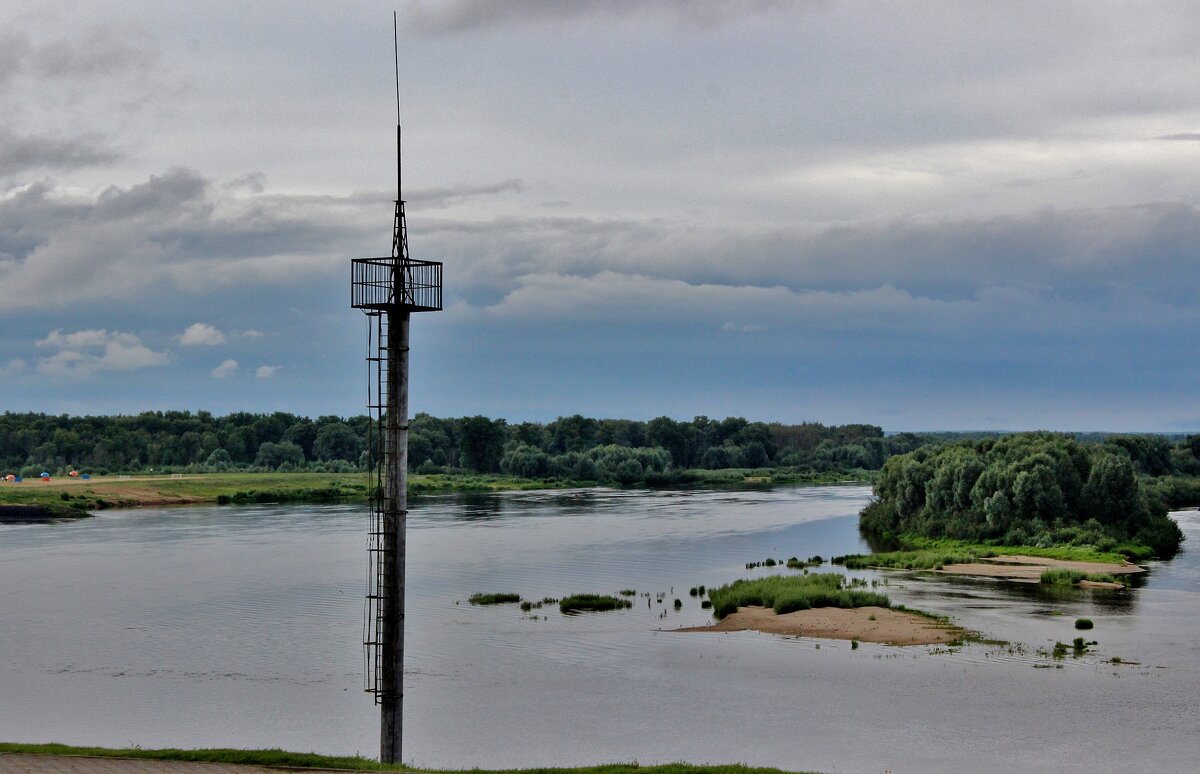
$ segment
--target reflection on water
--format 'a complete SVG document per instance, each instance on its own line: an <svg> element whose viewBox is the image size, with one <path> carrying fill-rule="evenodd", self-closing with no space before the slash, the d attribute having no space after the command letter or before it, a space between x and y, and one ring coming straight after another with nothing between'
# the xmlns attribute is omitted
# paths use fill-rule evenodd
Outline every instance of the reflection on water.
<svg viewBox="0 0 1200 774"><path fill-rule="evenodd" d="M1155 565L1143 587L1113 592L1071 590L906 572L852 574L882 583L894 602L951 615L961 624L1013 646L970 646L956 652L741 634L681 634L671 630L711 620L687 588L773 572L745 562L864 551L855 516L870 494L863 486L662 492L591 490L429 496L415 499L410 517L406 695L406 761L437 767L568 765L618 760L739 762L830 771L1048 771L1136 769L1189 772L1200 753L1194 702L1200 691L1200 652L1194 623L1200 613L1200 519L1195 511L1176 515L1191 540L1174 561ZM148 746L247 746L374 754L378 714L362 689L361 623L367 516L360 508L253 506L111 512L73 524L0 527L0 736L13 740ZM627 612L565 617L552 605L525 615L514 605L480 608L465 603L472 592L512 591L528 599L624 589L641 593ZM1057 663L1037 652L1074 638L1076 616L1094 620L1095 653ZM1111 733L1117 717L1130 733Z"/></svg>

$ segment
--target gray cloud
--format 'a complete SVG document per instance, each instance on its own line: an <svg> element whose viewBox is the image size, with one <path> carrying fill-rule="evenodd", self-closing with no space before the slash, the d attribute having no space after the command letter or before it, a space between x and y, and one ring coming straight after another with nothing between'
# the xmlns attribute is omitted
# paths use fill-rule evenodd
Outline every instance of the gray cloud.
<svg viewBox="0 0 1200 774"><path fill-rule="evenodd" d="M27 42L23 50L32 72L46 78L101 78L128 72L147 72L157 64L159 57L158 52L144 43L145 30L124 29L107 25L97 25L86 28L78 37L57 39L37 44Z"/></svg>
<svg viewBox="0 0 1200 774"><path fill-rule="evenodd" d="M755 228L699 226L690 222L607 220L584 218L502 219L488 222L424 221L412 230L414 244L446 261L450 274L478 292L510 292L521 277L544 273L587 276L609 271L697 283L770 286L842 292L889 285L925 298L970 299L992 287L1029 289L1050 297L1085 298L1104 304L1123 294L1138 294L1177 304L1190 304L1191 289L1200 284L1200 207L1181 203L1159 203L1131 206L1063 211L1051 209L978 220L921 219L913 218L788 227Z"/></svg>
<svg viewBox="0 0 1200 774"><path fill-rule="evenodd" d="M383 232L375 218L362 216L360 203L353 199L235 195L186 169L174 169L129 187L110 186L92 198L70 194L48 183L23 186L0 198L0 305L12 310L96 299L128 298L153 288L195 293L235 284L285 286L326 272L335 260L364 249Z"/></svg>
<svg viewBox="0 0 1200 774"><path fill-rule="evenodd" d="M410 0L405 9L405 20L413 27L424 32L445 33L544 23L560 24L581 21L599 21L623 19L633 17L664 17L677 24L705 28L728 23L742 17L795 8L813 3L800 0L572 0L568 2L545 2L541 0L512 0L500 3L489 0L452 0L448 2L428 3L418 0Z"/></svg>
<svg viewBox="0 0 1200 774"><path fill-rule="evenodd" d="M3 84L15 75L21 70L30 49L30 44L26 35L9 31L0 34L0 84Z"/></svg>
<svg viewBox="0 0 1200 774"><path fill-rule="evenodd" d="M1186 133L1178 133L1159 136L1155 138L1159 140L1176 141L1200 141L1200 133L1194 132L1188 132Z"/></svg>
<svg viewBox="0 0 1200 774"><path fill-rule="evenodd" d="M0 176L8 176L39 169L72 169L85 166L104 164L117 159L121 156L95 135L85 135L63 139L15 134L0 127Z"/></svg>
<svg viewBox="0 0 1200 774"><path fill-rule="evenodd" d="M524 183L519 179L509 179L498 183L473 186L445 187L421 189L405 195L406 202L433 209L443 208L475 198L490 196L508 192L519 193L524 192Z"/></svg>

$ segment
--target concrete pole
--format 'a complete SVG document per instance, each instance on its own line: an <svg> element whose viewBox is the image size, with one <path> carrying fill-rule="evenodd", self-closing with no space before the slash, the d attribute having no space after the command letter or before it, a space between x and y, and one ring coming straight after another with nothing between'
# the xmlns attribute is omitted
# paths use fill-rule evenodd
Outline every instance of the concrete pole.
<svg viewBox="0 0 1200 774"><path fill-rule="evenodd" d="M405 605L405 561L406 539L409 336L410 312L390 310L387 335L388 367L386 403L384 501L383 522L384 542L382 584L382 620L381 731L381 763L402 763L403 677Z"/></svg>

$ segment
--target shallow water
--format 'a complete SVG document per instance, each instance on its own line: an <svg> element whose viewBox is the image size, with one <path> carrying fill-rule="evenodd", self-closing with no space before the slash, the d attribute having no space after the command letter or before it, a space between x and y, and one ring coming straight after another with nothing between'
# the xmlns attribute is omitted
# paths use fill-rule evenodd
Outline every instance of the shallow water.
<svg viewBox="0 0 1200 774"><path fill-rule="evenodd" d="M1052 596L1035 587L904 573L854 573L887 582L892 601L952 615L960 623L1014 647L970 645L959 652L777 637L755 634L681 634L670 630L710 620L687 589L770 572L744 569L746 561L863 551L854 516L870 494L864 487L814 487L730 492L625 492L594 490L429 497L416 501L409 524L405 761L436 767L567 765L615 761L736 762L827 771L1103 771L1127 768L1191 772L1200 756L1200 555L1200 513L1175 514L1190 538L1179 558L1155 566L1143 587L1121 592L1076 591ZM110 745L267 747L375 755L378 712L363 690L361 636L366 514L348 506L261 506L112 511L74 524L0 526L0 739ZM652 593L624 612L565 617L551 606L526 616L514 605L480 608L465 603L473 592L511 591L533 599L624 588ZM1079 615L1095 620L1095 652L1058 662L1037 652L1073 639Z"/></svg>

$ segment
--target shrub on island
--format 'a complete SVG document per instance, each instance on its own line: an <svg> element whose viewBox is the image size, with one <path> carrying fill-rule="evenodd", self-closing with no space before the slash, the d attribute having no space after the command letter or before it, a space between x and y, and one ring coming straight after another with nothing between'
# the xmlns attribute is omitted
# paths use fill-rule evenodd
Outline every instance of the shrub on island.
<svg viewBox="0 0 1200 774"><path fill-rule="evenodd" d="M853 608L867 606L890 607L890 602L886 595L847 587L846 576L836 573L818 573L806 575L774 576L751 580L743 579L708 591L715 618L721 619L736 611L738 607L753 605L771 608L778 614L813 608L828 607Z"/></svg>
<svg viewBox="0 0 1200 774"><path fill-rule="evenodd" d="M468 602L473 605L488 605L520 602L520 597L518 594L504 593L492 593L488 594L478 593L470 596Z"/></svg>
<svg viewBox="0 0 1200 774"><path fill-rule="evenodd" d="M570 614L582 612L597 612L632 608L632 602L627 599L622 599L608 595L586 594L577 594L564 597L559 603L560 611L565 614Z"/></svg>

